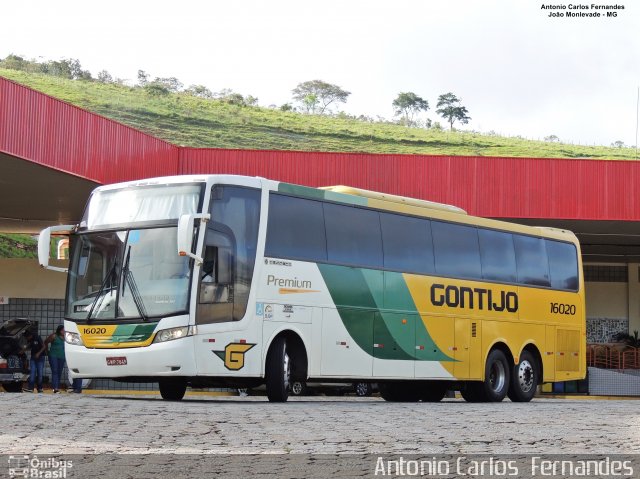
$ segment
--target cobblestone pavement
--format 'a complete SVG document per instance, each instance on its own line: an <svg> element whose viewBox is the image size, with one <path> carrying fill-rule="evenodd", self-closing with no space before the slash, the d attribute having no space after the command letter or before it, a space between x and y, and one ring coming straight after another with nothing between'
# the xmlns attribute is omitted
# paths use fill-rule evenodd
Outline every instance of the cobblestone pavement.
<svg viewBox="0 0 640 479"><path fill-rule="evenodd" d="M118 397L84 394L16 394L0 393L0 400L4 413L0 420L0 450L5 454L175 453L191 454L214 453L307 453L476 454L539 453L590 454L624 454L640 452L640 402L633 400L598 401L594 400L539 399L527 404L515 404L508 401L495 404L471 404L455 398L436 403L388 403L378 398L343 398L317 397L291 400L283 404L271 404L261 397L189 397L181 402L166 402L155 396Z"/></svg>

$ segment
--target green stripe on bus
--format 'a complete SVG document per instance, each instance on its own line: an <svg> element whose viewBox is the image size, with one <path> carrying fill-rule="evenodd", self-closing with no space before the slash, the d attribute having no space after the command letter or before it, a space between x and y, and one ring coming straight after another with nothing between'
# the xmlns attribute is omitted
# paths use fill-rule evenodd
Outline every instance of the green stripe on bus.
<svg viewBox="0 0 640 479"><path fill-rule="evenodd" d="M138 342L147 340L153 332L157 324L127 324L125 325L118 325L111 338L110 342L114 343Z"/></svg>
<svg viewBox="0 0 640 479"><path fill-rule="evenodd" d="M379 359L410 360L453 361L435 343L423 323L401 274L342 266L317 264L342 321L349 334L364 351ZM393 308L400 311L394 312L388 310L385 301L393 304ZM416 343L425 346L421 351L416 351ZM384 288L387 279L387 289L386 294Z"/></svg>
<svg viewBox="0 0 640 479"><path fill-rule="evenodd" d="M367 198L357 196L318 189L285 183L279 183L278 188L278 192L289 194L296 196L310 199L334 201L337 202L352 205L367 206L368 202Z"/></svg>

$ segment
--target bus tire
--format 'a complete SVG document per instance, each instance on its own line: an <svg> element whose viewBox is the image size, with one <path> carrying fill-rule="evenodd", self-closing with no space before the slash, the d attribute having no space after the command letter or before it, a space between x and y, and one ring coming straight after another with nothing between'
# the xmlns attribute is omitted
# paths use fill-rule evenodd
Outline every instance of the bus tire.
<svg viewBox="0 0 640 479"><path fill-rule="evenodd" d="M420 399L424 402L439 402L445 397L447 390L447 386L444 382L433 381L432 382L428 382L423 385L420 392Z"/></svg>
<svg viewBox="0 0 640 479"><path fill-rule="evenodd" d="M178 401L182 400L186 392L187 382L185 378L164 378L159 380L159 387L161 396L164 400L171 401Z"/></svg>
<svg viewBox="0 0 640 479"><path fill-rule="evenodd" d="M289 389L291 374L291 366L289 356L287 352L286 341L285 337L278 337L273 341L268 354L266 362L265 378L267 394L269 401L274 402L286 402L289 395Z"/></svg>
<svg viewBox="0 0 640 479"><path fill-rule="evenodd" d="M539 374L536 360L530 352L525 350L520 356L519 363L514 366L512 372L512 377L508 393L509 399L514 402L527 402L531 400L535 394L539 378Z"/></svg>
<svg viewBox="0 0 640 479"><path fill-rule="evenodd" d="M385 383L379 384L380 395L385 401L392 402L418 402L420 399L420 391L413 383L409 381L403 382Z"/></svg>
<svg viewBox="0 0 640 479"><path fill-rule="evenodd" d="M494 349L489 354L485 366L485 377L484 381L480 383L480 389L479 394L482 398L481 400L487 402L499 402L503 400L509 389L511 368L505 355L500 349Z"/></svg>

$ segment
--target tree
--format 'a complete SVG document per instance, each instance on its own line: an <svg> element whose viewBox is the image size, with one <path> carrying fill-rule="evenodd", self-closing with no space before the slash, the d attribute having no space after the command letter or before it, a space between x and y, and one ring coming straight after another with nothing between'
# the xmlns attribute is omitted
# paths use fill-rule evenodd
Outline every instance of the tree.
<svg viewBox="0 0 640 479"><path fill-rule="evenodd" d="M471 118L468 116L468 112L466 108L460 104L461 100L456 97L453 93L449 92L450 93L443 94L438 97L437 108L436 112L450 123L450 128L452 131L454 122L458 121L463 124L467 124Z"/></svg>
<svg viewBox="0 0 640 479"><path fill-rule="evenodd" d="M169 89L164 85L160 83L154 82L149 82L144 85L143 88L146 93L152 96L165 96L170 93Z"/></svg>
<svg viewBox="0 0 640 479"><path fill-rule="evenodd" d="M49 61L46 63L41 65L42 73L49 75L70 79L79 80L91 80L92 78L91 73L87 70L83 70L78 59L62 59L58 61Z"/></svg>
<svg viewBox="0 0 640 479"><path fill-rule="evenodd" d="M97 81L101 83L114 83L113 78L110 73L107 70L103 70L98 73L97 77Z"/></svg>
<svg viewBox="0 0 640 479"><path fill-rule="evenodd" d="M156 77L153 82L154 83L162 85L167 88L168 92L177 92L181 90L184 85L175 77Z"/></svg>
<svg viewBox="0 0 640 479"><path fill-rule="evenodd" d="M203 85L191 85L185 92L190 95L195 97L208 99L213 98L213 94L210 89Z"/></svg>
<svg viewBox="0 0 640 479"><path fill-rule="evenodd" d="M251 95L247 95L244 100L246 106L257 106L258 102L258 98Z"/></svg>
<svg viewBox="0 0 640 479"><path fill-rule="evenodd" d="M553 134L545 137L544 136L544 141L547 142L559 142L559 137Z"/></svg>
<svg viewBox="0 0 640 479"><path fill-rule="evenodd" d="M319 104L319 100L317 94L309 93L301 99L302 104L306 111L309 112L315 113L317 108Z"/></svg>
<svg viewBox="0 0 640 479"><path fill-rule="evenodd" d="M623 141L619 140L617 140L611 144L612 147L619 148L623 148L625 145Z"/></svg>
<svg viewBox="0 0 640 479"><path fill-rule="evenodd" d="M29 62L22 57L13 54L9 54L4 60L0 61L0 66L3 68L16 70L20 70L25 71Z"/></svg>
<svg viewBox="0 0 640 479"><path fill-rule="evenodd" d="M149 74L148 74L143 70L138 70L137 74L138 84L140 87L144 87L149 81Z"/></svg>
<svg viewBox="0 0 640 479"><path fill-rule="evenodd" d="M407 126L413 125L415 116L421 111L427 111L429 107L428 101L425 100L412 92L401 92L392 104L396 116L401 116L402 122Z"/></svg>
<svg viewBox="0 0 640 479"><path fill-rule="evenodd" d="M348 97L351 93L334 84L330 84L321 80L313 80L298 84L292 91L294 100L299 101L307 112L323 114L329 106L335 103L346 103Z"/></svg>

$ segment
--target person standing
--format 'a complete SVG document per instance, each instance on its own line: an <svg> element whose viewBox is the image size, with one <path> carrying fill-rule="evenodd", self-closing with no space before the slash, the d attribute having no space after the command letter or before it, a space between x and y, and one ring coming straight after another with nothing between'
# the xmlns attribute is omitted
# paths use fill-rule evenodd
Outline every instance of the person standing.
<svg viewBox="0 0 640 479"><path fill-rule="evenodd" d="M45 345L49 345L49 361L52 373L52 385L54 394L60 392L60 386L61 378L65 363L64 340L64 325L59 325L56 329L55 333L50 334L45 341Z"/></svg>
<svg viewBox="0 0 640 479"><path fill-rule="evenodd" d="M25 337L27 341L27 346L25 346L24 350L31 349L30 370L30 375L28 383L28 387L23 389L24 392L33 392L35 383L37 386L38 393L43 393L43 375L46 353L46 347L41 337L37 334L30 330L25 333ZM36 382L36 375L37 377L37 385Z"/></svg>

